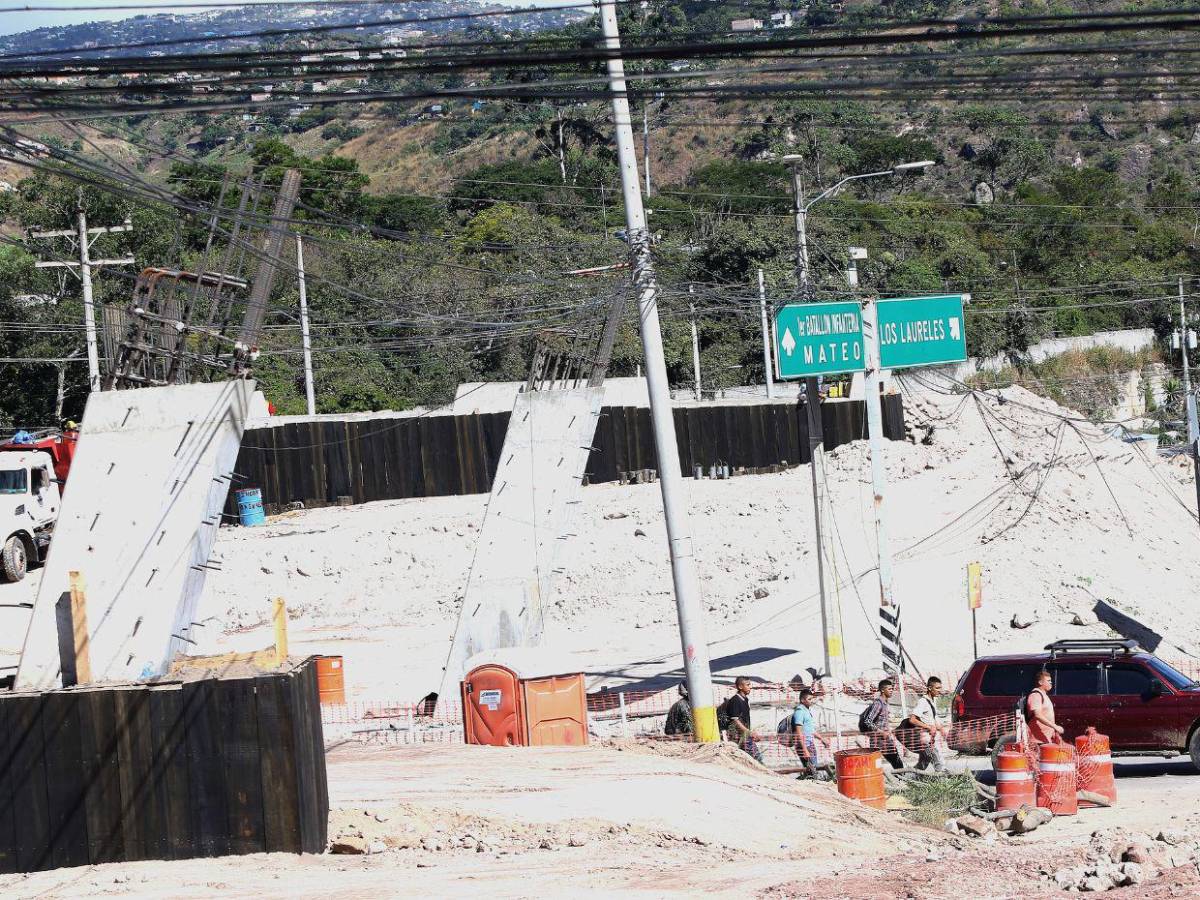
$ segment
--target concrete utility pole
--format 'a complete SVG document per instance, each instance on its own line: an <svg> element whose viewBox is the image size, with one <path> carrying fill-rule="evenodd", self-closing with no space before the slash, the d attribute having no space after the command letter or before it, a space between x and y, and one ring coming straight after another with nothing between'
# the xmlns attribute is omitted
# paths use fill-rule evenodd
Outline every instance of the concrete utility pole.
<svg viewBox="0 0 1200 900"><path fill-rule="evenodd" d="M768 319L764 275L763 271L760 267L757 271L760 306L760 313L765 379L767 399L774 399L774 375L771 354L771 340Z"/></svg>
<svg viewBox="0 0 1200 900"><path fill-rule="evenodd" d="M1183 277L1179 277L1178 284L1180 319L1178 338L1182 355L1185 399L1189 447L1193 462L1198 514L1200 514L1200 448L1197 443L1200 438L1200 427L1197 420L1197 401L1191 385L1188 351L1192 334L1187 325L1184 301Z"/></svg>
<svg viewBox="0 0 1200 900"><path fill-rule="evenodd" d="M73 271L77 265L82 286L89 381L89 392L100 390L99 358L92 278L92 266L132 265L135 261L131 255L116 259L92 260L90 256L91 245L99 235L132 231L132 226L128 217L122 225L91 228L88 227L82 189L77 193L76 228L31 233L31 238L44 239L59 237L73 238L77 245L80 259L78 263L71 261L40 261L35 264L37 268L67 268Z"/></svg>
<svg viewBox="0 0 1200 900"><path fill-rule="evenodd" d="M297 233L296 238L296 251L302 343L305 378L306 406L308 415L312 416L316 414L311 349L306 289L306 281L304 263L302 237Z"/></svg>
<svg viewBox="0 0 1200 900"><path fill-rule="evenodd" d="M864 383L878 554L878 571L880 587L880 633L884 667L896 679L902 714L907 714L906 692L903 683L903 666L900 611L893 594L892 565L884 499L887 485L881 400L882 374L880 368L879 345L875 299L864 301L862 320L867 362Z"/></svg>
<svg viewBox="0 0 1200 900"><path fill-rule="evenodd" d="M698 332L695 315L695 307L693 302L690 306L690 322L692 349L695 397L697 401L702 401L702 388ZM690 288L691 293L695 288Z"/></svg>
<svg viewBox="0 0 1200 900"><path fill-rule="evenodd" d="M654 433L685 669L697 741L710 742L719 740L707 643L687 505L680 467L657 305L658 289L640 190L634 144L614 0L600 0L601 23L606 48L614 53L607 62L628 235L633 264L652 424Z"/></svg>

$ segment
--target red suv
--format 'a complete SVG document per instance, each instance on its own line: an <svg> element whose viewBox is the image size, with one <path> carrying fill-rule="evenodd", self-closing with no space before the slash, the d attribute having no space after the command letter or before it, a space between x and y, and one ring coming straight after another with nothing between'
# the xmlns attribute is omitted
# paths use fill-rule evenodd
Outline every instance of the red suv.
<svg viewBox="0 0 1200 900"><path fill-rule="evenodd" d="M1130 640L1061 640L1047 646L1044 653L979 657L958 683L952 705L951 747L961 752L982 753L993 746L1014 727L1016 707L1021 698L1032 690L1036 673L1044 667L1053 675L1052 699L1057 723L1063 726L1068 741L1092 726L1109 737L1113 751L1188 751L1195 766L1200 770L1200 685Z"/></svg>

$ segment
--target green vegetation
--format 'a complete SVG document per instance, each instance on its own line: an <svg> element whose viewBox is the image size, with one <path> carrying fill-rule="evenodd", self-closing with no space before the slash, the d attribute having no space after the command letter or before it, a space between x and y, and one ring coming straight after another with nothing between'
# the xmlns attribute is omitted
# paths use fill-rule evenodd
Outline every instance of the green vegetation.
<svg viewBox="0 0 1200 900"><path fill-rule="evenodd" d="M976 800L975 781L971 773L918 776L909 781L902 795L913 805L913 809L903 811L903 815L912 821L931 827L940 828L947 819L965 814Z"/></svg>

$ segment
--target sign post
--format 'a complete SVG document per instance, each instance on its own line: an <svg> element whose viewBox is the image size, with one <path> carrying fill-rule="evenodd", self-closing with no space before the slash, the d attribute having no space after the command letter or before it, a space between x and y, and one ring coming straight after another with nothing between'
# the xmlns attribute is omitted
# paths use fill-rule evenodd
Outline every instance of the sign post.
<svg viewBox="0 0 1200 900"><path fill-rule="evenodd" d="M980 563L972 562L967 565L968 605L972 615L972 629L974 658L978 659L977 629L976 612L982 605L983 584L982 579L982 569Z"/></svg>
<svg viewBox="0 0 1200 900"><path fill-rule="evenodd" d="M879 562L880 594L880 640L885 668L896 675L902 711L906 712L900 611L892 590L892 567L885 510L886 474L884 459L882 402L883 373L888 370L961 362L967 358L963 306L971 298L966 294L877 300L792 304L777 309L774 326L775 368L779 379L810 378L822 375L865 372L866 414L869 437Z"/></svg>

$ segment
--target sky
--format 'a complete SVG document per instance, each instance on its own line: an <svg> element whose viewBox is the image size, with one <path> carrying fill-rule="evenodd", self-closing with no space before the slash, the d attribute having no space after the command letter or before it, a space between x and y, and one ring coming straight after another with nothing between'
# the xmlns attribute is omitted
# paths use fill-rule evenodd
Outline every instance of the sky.
<svg viewBox="0 0 1200 900"><path fill-rule="evenodd" d="M76 24L93 21L123 19L141 14L171 13L172 9L168 7L144 10L82 11L71 11L71 3L62 0L0 0L0 9L11 8L24 5L37 6L56 6L64 8L62 12L25 11L0 13L0 35L17 33L53 25ZM554 6L575 0L494 0L500 3L517 6ZM77 0L75 5L98 6L132 6L138 0ZM201 12L205 7L183 9L179 12ZM146 0L152 3L163 4L168 0Z"/></svg>

